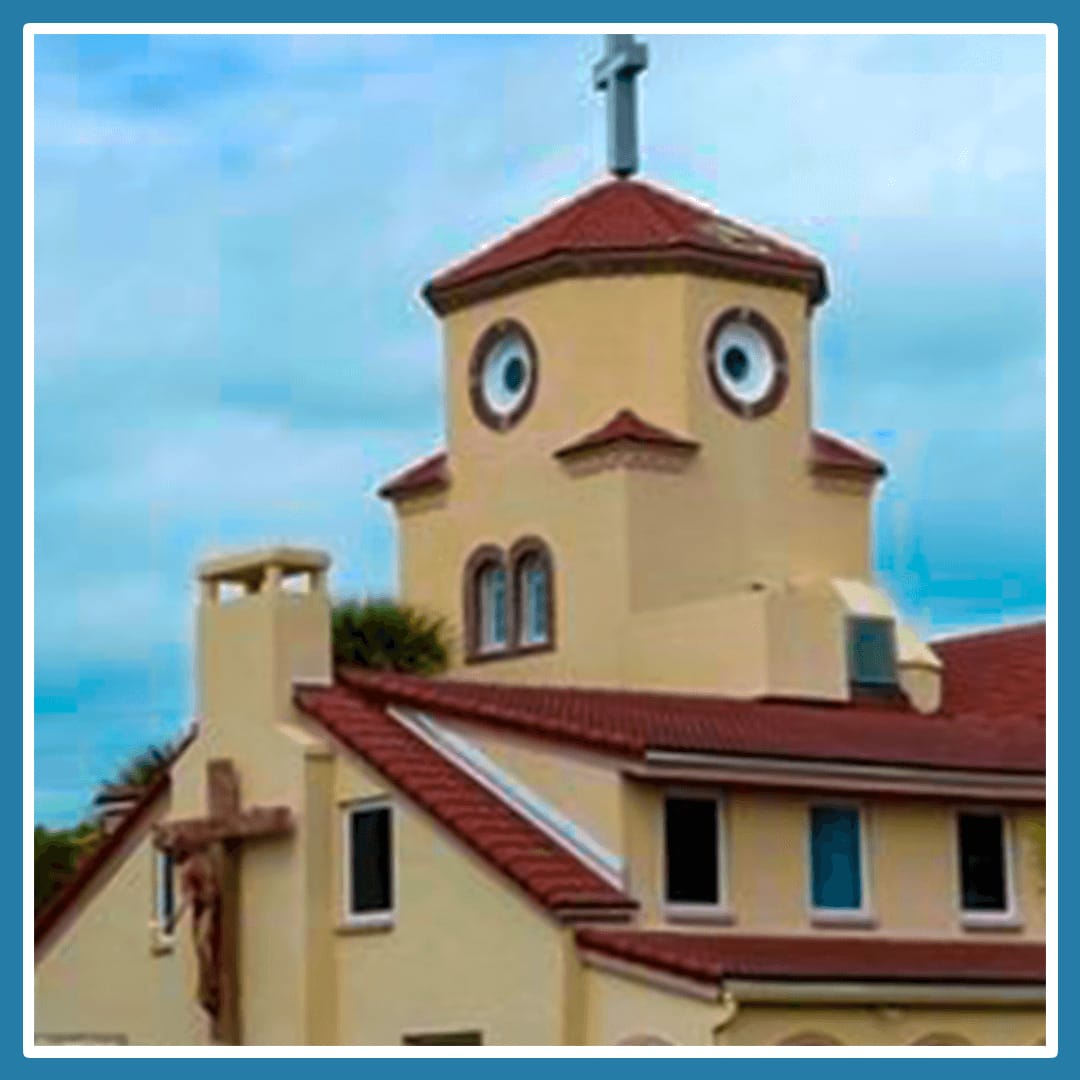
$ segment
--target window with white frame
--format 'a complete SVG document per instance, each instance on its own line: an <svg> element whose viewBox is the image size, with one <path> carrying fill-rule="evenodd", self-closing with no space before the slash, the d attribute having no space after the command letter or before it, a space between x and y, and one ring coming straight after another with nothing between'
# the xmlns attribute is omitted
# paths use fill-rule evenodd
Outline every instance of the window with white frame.
<svg viewBox="0 0 1080 1080"><path fill-rule="evenodd" d="M722 880L722 818L720 802L717 797L671 794L664 799L664 897L666 905L672 908L720 908L724 902Z"/></svg>
<svg viewBox="0 0 1080 1080"><path fill-rule="evenodd" d="M969 916L1006 916L1011 910L1007 822L1002 814L991 812L963 812L958 815L958 845L962 911Z"/></svg>
<svg viewBox="0 0 1080 1080"><path fill-rule="evenodd" d="M381 801L360 804L347 808L345 816L345 851L346 861L345 890L346 920L356 922L385 918L393 913L394 904L393 814L389 803Z"/></svg>
<svg viewBox="0 0 1080 1080"><path fill-rule="evenodd" d="M856 913L864 910L866 900L863 859L863 833L861 816L858 806L842 805L815 805L810 808L810 857L811 905L816 913Z"/></svg>
<svg viewBox="0 0 1080 1080"><path fill-rule="evenodd" d="M171 852L155 851L154 889L155 893L155 921L159 931L164 934L169 935L173 933L176 916L176 883L175 860Z"/></svg>

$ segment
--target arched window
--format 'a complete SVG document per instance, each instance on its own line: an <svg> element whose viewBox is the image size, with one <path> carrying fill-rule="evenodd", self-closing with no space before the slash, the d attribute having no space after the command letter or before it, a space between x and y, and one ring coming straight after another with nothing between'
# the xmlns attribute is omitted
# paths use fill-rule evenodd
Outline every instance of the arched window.
<svg viewBox="0 0 1080 1080"><path fill-rule="evenodd" d="M464 623L466 652L469 659L479 659L489 655L502 655L510 646L509 587L505 556L501 550L493 545L484 545L471 555L466 565L464 575Z"/></svg>
<svg viewBox="0 0 1080 1080"><path fill-rule="evenodd" d="M841 1041L830 1034L818 1031L804 1031L790 1036L780 1041L777 1045L788 1046L843 1045Z"/></svg>
<svg viewBox="0 0 1080 1080"><path fill-rule="evenodd" d="M934 1032L916 1039L911 1045L921 1046L952 1045L971 1045L970 1040L958 1034L945 1032Z"/></svg>
<svg viewBox="0 0 1080 1080"><path fill-rule="evenodd" d="M481 569L478 579L479 609L479 646L482 651L493 651L505 649L508 643L507 602L507 577L505 567L497 563L489 563Z"/></svg>
<svg viewBox="0 0 1080 1080"><path fill-rule="evenodd" d="M547 545L539 538L530 537L517 542L511 550L510 561L513 573L515 625L515 641L519 649L528 650L553 646L554 617L552 559Z"/></svg>

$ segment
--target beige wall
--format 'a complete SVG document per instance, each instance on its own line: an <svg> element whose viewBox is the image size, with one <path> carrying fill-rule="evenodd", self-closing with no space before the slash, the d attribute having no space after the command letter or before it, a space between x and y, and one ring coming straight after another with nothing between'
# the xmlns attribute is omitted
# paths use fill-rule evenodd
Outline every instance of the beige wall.
<svg viewBox="0 0 1080 1080"><path fill-rule="evenodd" d="M51 933L37 956L35 970L34 1035L52 1042L73 1036L119 1038L130 1044L198 1044L208 1041L207 1027L193 996L194 964L185 937L172 952L156 950L152 924L155 912L154 851L149 839L150 824L170 813L169 799L164 796L143 826L94 883L91 890Z"/></svg>
<svg viewBox="0 0 1080 1080"><path fill-rule="evenodd" d="M965 929L959 909L955 823L956 805L931 800L863 799L868 861L866 875L873 925L869 930L886 936L987 938L1044 940L1045 911L1032 831L1042 808L1019 807L1009 813L1014 838L1013 865L1019 904L1020 924L996 929ZM726 832L724 851L733 927L739 931L781 933L852 933L851 926L815 926L810 919L809 898L808 816L811 803L833 798L755 789L715 789L723 798ZM664 786L630 782L626 809L631 881L635 896L642 902L642 921L653 926L666 922L662 906L662 805Z"/></svg>
<svg viewBox="0 0 1080 1080"><path fill-rule="evenodd" d="M869 577L869 490L813 480L806 465L810 425L809 322L804 296L792 290L681 274L651 274L556 281L463 308L444 318L448 445L453 483L447 492L398 504L400 585L405 599L446 616L460 634L463 568L470 552L486 542L507 548L521 536L537 533L549 541L556 563L556 653L463 666L460 648L452 654L456 674L477 679L702 689L746 695L778 691L846 695L843 650L819 647L808 664L787 657L808 640L830 641L835 612L801 607L798 643L750 590L764 586L785 603L785 583L794 578ZM748 306L765 314L785 339L791 379L785 399L774 413L752 422L735 417L716 400L705 374L703 352L710 323L729 306ZM468 365L476 341L494 321L510 317L522 321L536 340L539 357L538 391L529 413L507 433L492 432L474 416L468 390ZM701 451L681 470L573 471L551 456L555 450L608 420L626 405L649 421L700 441Z"/></svg>
<svg viewBox="0 0 1080 1080"><path fill-rule="evenodd" d="M561 1043L564 1038L563 992L567 959L564 937L552 919L409 801L389 790L384 781L362 762L340 758L334 791L338 814L353 801L388 795L392 801L395 837L396 911L392 928L352 930L341 925L343 831L335 828L334 854L337 924L334 947L340 1039L346 1043L399 1045L404 1036L479 1029L487 1045Z"/></svg>
<svg viewBox="0 0 1080 1080"><path fill-rule="evenodd" d="M618 1045L658 1041L685 1046L719 1045L723 1046L822 1045L907 1045L922 1042L962 1042L977 1045L1038 1045L1045 1039L1045 1011L1039 1006L980 1007L941 1005L895 1006L883 1001L865 1005L747 1004L726 997L711 1001L651 984L635 976L587 967L584 977L588 1003L587 1039L591 1045Z"/></svg>
<svg viewBox="0 0 1080 1080"><path fill-rule="evenodd" d="M734 1021L716 1035L718 1045L811 1045L829 1042L847 1045L911 1045L916 1043L1030 1046L1040 1044L1045 1039L1045 1010L1041 1007L1014 1006L1010 1007L894 1006L883 1003L864 1006L779 1006L749 1005L741 1007Z"/></svg>

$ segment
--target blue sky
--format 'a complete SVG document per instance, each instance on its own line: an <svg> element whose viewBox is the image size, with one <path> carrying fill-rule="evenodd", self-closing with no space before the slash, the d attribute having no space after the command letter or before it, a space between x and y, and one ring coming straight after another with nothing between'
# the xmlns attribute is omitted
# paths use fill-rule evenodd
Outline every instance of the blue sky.
<svg viewBox="0 0 1080 1080"><path fill-rule="evenodd" d="M131 751L173 733L190 717L191 567L207 550L282 539L330 548L338 594L393 592L395 572L391 518L372 490L392 470L442 441L438 327L417 292L434 270L594 179L603 169L603 107L588 82L597 37L37 37L35 67L35 416L36 817L71 822L85 810L92 789ZM1045 606L1044 48L1038 37L652 37L643 90L643 173L813 246L829 263L833 293L819 320L815 348L815 421L873 446L892 468L876 510L877 572L910 618L926 633L1033 617Z"/></svg>

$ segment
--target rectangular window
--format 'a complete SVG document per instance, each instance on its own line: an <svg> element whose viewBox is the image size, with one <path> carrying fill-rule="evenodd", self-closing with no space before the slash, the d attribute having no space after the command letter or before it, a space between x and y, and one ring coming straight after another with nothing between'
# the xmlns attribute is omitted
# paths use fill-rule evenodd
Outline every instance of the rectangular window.
<svg viewBox="0 0 1080 1080"><path fill-rule="evenodd" d="M960 813L958 820L962 908L965 912L1006 913L1009 908L1005 842L1005 824L1001 814L983 813Z"/></svg>
<svg viewBox="0 0 1080 1080"><path fill-rule="evenodd" d="M860 688L886 690L897 686L895 632L893 620L885 618L859 617L849 617L847 623L849 675L851 684Z"/></svg>
<svg viewBox="0 0 1080 1080"><path fill-rule="evenodd" d="M348 917L361 918L378 915L387 915L393 910L393 827L391 809L387 804L352 807L347 814L347 860L348 872L347 891Z"/></svg>
<svg viewBox="0 0 1080 1080"><path fill-rule="evenodd" d="M408 1046L443 1046L484 1045L481 1031L458 1031L453 1032L407 1035L403 1037L402 1044Z"/></svg>
<svg viewBox="0 0 1080 1080"><path fill-rule="evenodd" d="M701 798L668 796L664 803L665 899L670 904L718 906L721 902L720 863L719 804L715 798Z"/></svg>
<svg viewBox="0 0 1080 1080"><path fill-rule="evenodd" d="M157 926L162 932L169 934L173 932L173 924L176 914L176 889L174 856L170 853L158 851L156 855L155 878L155 915Z"/></svg>
<svg viewBox="0 0 1080 1080"><path fill-rule="evenodd" d="M857 808L842 806L813 806L811 810L811 891L813 908L825 911L859 911L863 905L863 893L860 816Z"/></svg>

